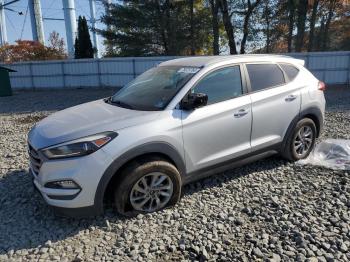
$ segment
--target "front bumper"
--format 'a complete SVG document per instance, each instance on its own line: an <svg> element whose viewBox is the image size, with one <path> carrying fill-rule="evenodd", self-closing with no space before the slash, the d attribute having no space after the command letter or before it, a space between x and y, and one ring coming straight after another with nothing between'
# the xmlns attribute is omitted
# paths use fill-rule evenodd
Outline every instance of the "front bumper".
<svg viewBox="0 0 350 262"><path fill-rule="evenodd" d="M81 217L94 216L102 213L103 209L100 201L95 201L95 197L98 184L106 168L110 163L110 159L102 149L90 155L81 157L57 160L47 160L43 162L38 172L32 172L33 168L31 164L31 172L35 188L39 191L43 198L49 205L53 207L57 214L67 216ZM60 181L63 180L72 180L80 187L76 189L59 189L45 187L46 183L54 181Z"/></svg>
<svg viewBox="0 0 350 262"><path fill-rule="evenodd" d="M50 205L49 205L52 210L54 211L55 215L63 217L79 218L83 218L101 215L103 211L103 208L96 205L89 206L85 207L75 208L67 208ZM33 186L40 195L42 196L46 203L47 203L45 196L40 190L35 182L35 176L30 168L30 172L33 176Z"/></svg>

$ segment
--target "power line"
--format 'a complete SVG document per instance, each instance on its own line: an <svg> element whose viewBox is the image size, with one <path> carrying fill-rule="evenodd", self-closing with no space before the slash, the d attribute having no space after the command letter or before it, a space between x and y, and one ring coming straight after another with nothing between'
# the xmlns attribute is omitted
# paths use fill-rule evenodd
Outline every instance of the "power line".
<svg viewBox="0 0 350 262"><path fill-rule="evenodd" d="M51 8L53 5L55 1L56 0L52 0L48 8Z"/></svg>
<svg viewBox="0 0 350 262"><path fill-rule="evenodd" d="M12 27L14 31L15 32L16 32L16 28L12 22L12 21L6 12L5 15L7 19Z"/></svg>
<svg viewBox="0 0 350 262"><path fill-rule="evenodd" d="M85 16L88 17L89 21L91 19L90 15L85 12L84 8L80 5L79 1L80 0L76 1L76 3L78 7Z"/></svg>
<svg viewBox="0 0 350 262"><path fill-rule="evenodd" d="M2 7L5 7L12 4L17 2L21 0L12 0L12 1L2 4Z"/></svg>
<svg viewBox="0 0 350 262"><path fill-rule="evenodd" d="M47 16L48 15L46 11L43 10L46 10L50 12L50 16L51 14L51 10L53 10L57 11L53 13L59 12L58 11L58 9L61 13L62 11L62 9L54 8L52 8L52 7L55 2L55 0L52 0L48 7L47 8L43 8L42 6L41 10L42 8L42 12L43 16Z"/></svg>

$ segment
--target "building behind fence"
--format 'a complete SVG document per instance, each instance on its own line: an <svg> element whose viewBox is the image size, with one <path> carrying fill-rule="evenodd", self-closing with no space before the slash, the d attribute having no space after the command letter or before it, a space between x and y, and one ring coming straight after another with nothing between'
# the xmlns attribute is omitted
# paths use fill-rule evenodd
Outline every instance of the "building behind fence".
<svg viewBox="0 0 350 262"><path fill-rule="evenodd" d="M68 60L15 63L7 66L17 71L11 74L11 81L13 89L54 89L75 88L118 87L123 86L131 80L148 69L164 61L176 58L177 57L135 57L133 58L117 58L95 59ZM292 53L286 55L305 60L305 66L319 79L329 84L350 84L350 51L344 52L325 52L303 53Z"/></svg>

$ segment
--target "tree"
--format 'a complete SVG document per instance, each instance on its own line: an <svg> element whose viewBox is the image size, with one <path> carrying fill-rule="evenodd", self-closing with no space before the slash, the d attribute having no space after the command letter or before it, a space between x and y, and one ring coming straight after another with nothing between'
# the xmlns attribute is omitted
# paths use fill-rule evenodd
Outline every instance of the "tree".
<svg viewBox="0 0 350 262"><path fill-rule="evenodd" d="M207 54L212 52L210 29L210 9L199 0L175 1L168 0L160 1L121 1L105 7L109 10L100 20L106 25L106 29L96 31L105 38L106 56L143 56L166 55L191 55Z"/></svg>
<svg viewBox="0 0 350 262"><path fill-rule="evenodd" d="M51 45L47 46L42 45L40 42L25 40L17 40L15 44L11 45L7 44L1 47L0 48L0 61L7 63L19 62L30 61L53 60L57 60L66 59L67 55L65 51L63 39L59 37L59 33L54 32L50 34L49 43Z"/></svg>
<svg viewBox="0 0 350 262"><path fill-rule="evenodd" d="M237 54L236 44L235 40L234 27L231 20L231 16L229 13L229 6L227 0L219 0L219 6L222 14L223 20L224 25L228 40L229 47L230 51L230 54Z"/></svg>
<svg viewBox="0 0 350 262"><path fill-rule="evenodd" d="M271 40L272 30L271 31L273 17L274 13L273 12L273 8L276 6L271 7L270 2L271 1L265 0L261 10L262 24L264 24L263 28L262 30L265 35L265 51L266 53L270 53Z"/></svg>
<svg viewBox="0 0 350 262"><path fill-rule="evenodd" d="M287 37L288 45L288 52L292 52L292 44L294 27L295 19L296 1L297 0L288 0L288 39Z"/></svg>
<svg viewBox="0 0 350 262"><path fill-rule="evenodd" d="M190 19L190 32L191 50L191 55L195 55L195 43L194 26L195 28L194 21L194 0L189 0Z"/></svg>
<svg viewBox="0 0 350 262"><path fill-rule="evenodd" d="M77 37L75 41L75 59L89 58L93 58L94 56L95 51L92 45L86 18L81 16L79 16L78 21L78 33Z"/></svg>
<svg viewBox="0 0 350 262"><path fill-rule="evenodd" d="M103 30L96 30L105 38L106 56L141 56L164 55L189 55L229 53L233 54L251 52L294 52L333 49L346 46L347 41L342 41L348 34L339 27L332 26L345 17L349 16L348 6L340 0L207 0L156 0L152 1L120 0L111 5L105 4L107 10L106 15L102 17L102 21L107 27ZM341 34L335 36L333 32L334 27ZM337 48L334 44L339 43Z"/></svg>
<svg viewBox="0 0 350 262"><path fill-rule="evenodd" d="M219 6L218 0L210 0L209 2L211 10L211 18L213 37L213 54L215 55L219 55L220 51L219 44L219 20L218 16Z"/></svg>
<svg viewBox="0 0 350 262"><path fill-rule="evenodd" d="M275 10L278 10L276 5L275 4L271 4L269 0L264 0L263 4L261 7L261 16L263 27L262 31L265 37L265 50L263 50L267 53L270 53L272 48L273 36L274 35L276 35L276 30L272 30L277 28L275 23L276 19L273 18L279 13Z"/></svg>
<svg viewBox="0 0 350 262"><path fill-rule="evenodd" d="M308 47L308 51L312 51L314 50L318 51L335 50L347 50L350 48L346 48L340 43L346 43L343 39L347 39L348 35L347 31L348 27L348 20L350 9L349 5L338 0L318 0L317 8L315 7L316 3L315 1L314 4L310 20L310 31ZM311 27L313 24L313 19L315 19L314 23L315 23L313 31Z"/></svg>
<svg viewBox="0 0 350 262"><path fill-rule="evenodd" d="M331 22L334 17L335 13L335 10L337 6L337 0L329 0L327 4L327 13L324 27L323 36L321 44L322 46L322 50L326 50L328 46L329 42L329 30Z"/></svg>
<svg viewBox="0 0 350 262"><path fill-rule="evenodd" d="M312 9L312 13L310 19L310 26L309 39L308 48L308 52L311 52L313 49L314 39L315 23L316 25L317 14L318 6L320 1L318 0L314 0L313 2Z"/></svg>
<svg viewBox="0 0 350 262"><path fill-rule="evenodd" d="M306 21L308 4L308 0L299 0L297 6L297 31L295 47L295 51L297 52L301 52L304 42L305 29L305 25Z"/></svg>
<svg viewBox="0 0 350 262"><path fill-rule="evenodd" d="M243 35L241 43L240 53L243 54L245 53L245 48L249 32L250 24L250 19L253 13L256 8L261 2L261 0L257 0L254 2L253 3L249 0L247 2L247 6L243 12L244 17L243 30Z"/></svg>
<svg viewBox="0 0 350 262"><path fill-rule="evenodd" d="M65 46L64 39L60 37L59 33L55 31L54 31L50 33L48 41L49 43L49 47L58 52L58 53L65 54Z"/></svg>

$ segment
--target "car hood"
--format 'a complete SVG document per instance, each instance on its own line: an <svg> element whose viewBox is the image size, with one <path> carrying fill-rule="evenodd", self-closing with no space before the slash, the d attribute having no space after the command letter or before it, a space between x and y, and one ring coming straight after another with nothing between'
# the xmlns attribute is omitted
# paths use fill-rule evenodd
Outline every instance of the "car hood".
<svg viewBox="0 0 350 262"><path fill-rule="evenodd" d="M116 131L120 129L151 121L157 117L160 113L159 111L143 111L131 110L120 107L114 105L108 104L102 100L98 100L76 106L54 113L37 123L28 134L28 141L35 149L39 149L64 142L95 134L107 131Z"/></svg>

